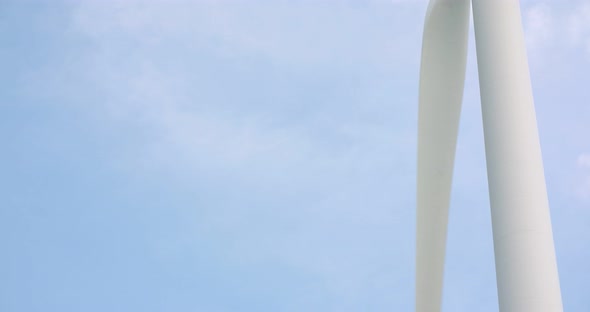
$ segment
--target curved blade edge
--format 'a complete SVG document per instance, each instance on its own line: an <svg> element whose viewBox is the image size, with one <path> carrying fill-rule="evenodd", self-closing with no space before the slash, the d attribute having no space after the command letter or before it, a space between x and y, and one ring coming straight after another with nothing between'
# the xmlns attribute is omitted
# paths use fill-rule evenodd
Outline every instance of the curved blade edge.
<svg viewBox="0 0 590 312"><path fill-rule="evenodd" d="M464 86L470 11L470 0L431 0L427 11L424 29L420 78L419 101L417 178L417 231L416 254L416 312L439 312L441 307L448 215L454 160Z"/></svg>

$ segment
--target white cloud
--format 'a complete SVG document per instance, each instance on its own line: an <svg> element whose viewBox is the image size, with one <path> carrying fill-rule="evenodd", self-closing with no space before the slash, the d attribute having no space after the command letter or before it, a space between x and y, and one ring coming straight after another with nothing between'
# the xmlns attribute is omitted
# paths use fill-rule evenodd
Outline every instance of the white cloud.
<svg viewBox="0 0 590 312"><path fill-rule="evenodd" d="M228 56L246 53L297 66L313 66L331 64L360 66L389 66L396 55L411 55L400 42L419 35L421 23L415 23L405 15L409 12L420 12L423 1L369 1L353 5L338 1L320 2L285 2L281 1L265 3L240 1L152 2L136 1L114 2L85 2L79 5L76 15L76 28L92 37L104 37L116 32L144 42L156 42L163 37L196 38L202 42L187 43L195 45L206 43L215 46ZM402 2L420 4L408 9L408 5L401 5Z"/></svg>
<svg viewBox="0 0 590 312"><path fill-rule="evenodd" d="M588 169L590 169L590 154L582 154L580 155L579 156L577 162L579 168Z"/></svg>
<svg viewBox="0 0 590 312"><path fill-rule="evenodd" d="M256 205L262 202L273 207L255 207L241 202L214 208L201 207L208 216L196 218L194 229L205 226L230 237L239 236L240 244L235 247L236 258L252 257L255 262L268 259L319 275L338 292L363 293L358 281L376 268L361 265L367 254L383 252L377 249L357 254L366 244L345 239L340 234L317 240L328 228L335 233L349 233L350 227L378 237L398 237L365 230L367 224L395 223L393 215L409 213L399 202L411 199L414 146L414 96L405 79L417 78L418 67L411 63L418 60L421 24L403 12L391 10L385 15L363 5L336 3L332 6L315 3L286 6L286 1L267 5L244 3L226 6L218 2L197 2L187 6L163 5L152 2L123 2L115 3L81 2L76 10L70 31L76 42L83 42L90 48L77 56L78 62L54 68L54 76L64 76L63 88L69 93L93 91L101 96L97 101L89 94L82 96L107 116L104 127L131 125L139 129L138 146L131 149L124 165L144 171L162 170L192 181L221 181L237 192L253 193ZM290 216L285 229L274 229L275 221L266 225L258 219L268 216L279 219L284 214ZM400 200L381 190L384 186L406 190ZM346 278L351 266L368 268L353 279ZM393 66L414 73L413 78L394 71ZM387 231L401 231L402 226L387 226ZM92 87L87 89L78 81L91 81ZM296 254L314 254L303 259ZM263 238L267 248L259 247ZM392 8L390 3L376 4ZM271 203L278 195L280 203ZM257 224L256 232L251 230L252 224ZM265 232L275 233L271 238Z"/></svg>
<svg viewBox="0 0 590 312"><path fill-rule="evenodd" d="M419 53L421 23L414 23L414 34L401 27L399 32L391 32L391 25L402 25L403 13L393 10L381 16L374 11L376 5L394 8L389 2L358 7L337 2L333 6L301 3L288 8L285 1L267 6L259 4L246 7L240 2L230 5L215 1L165 5L161 2L126 1L122 2L86 2L78 3L73 13L69 33L76 42L83 42L87 48L73 58L73 62L55 64L47 70L53 78L61 103L66 97L84 99L84 104L94 104L89 109L106 115L104 128L126 125L139 130L134 145L121 159L133 170L172 170L190 175L215 172L246 180L254 187L269 185L269 181L310 189L337 179L366 172L383 172L395 165L412 169L414 128L409 118L398 118L405 122L375 121L385 114L413 116L414 105L394 98L401 88L391 84L391 77L404 75L391 69L395 67L417 74L417 64L398 60L412 59L412 44ZM270 67L285 83L312 87L285 88L286 94L271 89L282 84L267 86L268 74L251 68ZM338 85L339 90L328 96L310 81L335 88L324 79L338 80L342 74L354 77L354 85ZM234 66L236 74L251 73L243 85L230 74L204 70L207 60L218 63L209 67ZM284 120L283 115L294 118L289 112L295 110L302 116L297 120ZM75 95L76 92L97 92L101 96ZM403 58L395 58L397 49L406 54ZM359 115L369 111L370 119ZM409 174L411 169L404 170L398 174ZM392 93L383 93L397 87ZM421 13L418 6L413 12ZM371 74L361 78L363 72Z"/></svg>
<svg viewBox="0 0 590 312"><path fill-rule="evenodd" d="M584 201L590 201L590 175L587 175L579 184L576 189L576 194L578 198Z"/></svg>
<svg viewBox="0 0 590 312"><path fill-rule="evenodd" d="M590 30L590 4L586 3L576 7L574 11L568 16L568 25L567 23L570 39L577 43L584 38Z"/></svg>
<svg viewBox="0 0 590 312"><path fill-rule="evenodd" d="M586 201L590 201L590 153L580 154L577 160L577 165L580 170L578 182L575 188L575 192L579 199Z"/></svg>
<svg viewBox="0 0 590 312"><path fill-rule="evenodd" d="M527 43L530 49L534 51L549 43L553 38L555 25L551 6L545 3L539 3L525 9L524 14L524 25Z"/></svg>
<svg viewBox="0 0 590 312"><path fill-rule="evenodd" d="M541 1L525 1L522 5L523 22L529 53L535 58L546 59L554 56L558 51L568 53L574 52L578 50L586 57L590 57L590 3L583 1L566 3L554 1L539 0Z"/></svg>
<svg viewBox="0 0 590 312"><path fill-rule="evenodd" d="M574 46L578 46L583 48L590 58L590 3L584 3L575 8L575 9L569 16L567 19L567 29L569 37L572 42Z"/></svg>

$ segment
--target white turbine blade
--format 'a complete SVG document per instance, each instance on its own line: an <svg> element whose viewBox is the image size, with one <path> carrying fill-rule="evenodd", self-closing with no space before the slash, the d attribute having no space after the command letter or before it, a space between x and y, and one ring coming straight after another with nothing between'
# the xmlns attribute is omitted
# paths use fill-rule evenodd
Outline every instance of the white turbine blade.
<svg viewBox="0 0 590 312"><path fill-rule="evenodd" d="M448 213L456 143L464 85L470 10L470 0L431 0L426 15L422 52L419 99L417 190L416 298L416 312L440 312L441 305Z"/></svg>
<svg viewBox="0 0 590 312"><path fill-rule="evenodd" d="M530 79L518 0L473 0L473 7L483 117L496 266L499 306L501 312L563 312L547 196Z"/></svg>

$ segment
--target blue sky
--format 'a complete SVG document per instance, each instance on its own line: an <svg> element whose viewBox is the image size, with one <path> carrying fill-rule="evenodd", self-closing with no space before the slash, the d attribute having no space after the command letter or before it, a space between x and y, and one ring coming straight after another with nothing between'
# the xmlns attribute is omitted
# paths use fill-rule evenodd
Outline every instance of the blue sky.
<svg viewBox="0 0 590 312"><path fill-rule="evenodd" d="M265 0L239 1L6 1L0 2L0 141L0 312L66 311L409 311L413 310L415 166L418 78L422 24L427 2L406 0L308 1ZM565 311L589 311L590 303L586 285L590 277L590 88L590 2L582 0L558 1L521 1L525 25ZM443 311L498 311L474 42L471 36L467 76L450 217Z"/></svg>

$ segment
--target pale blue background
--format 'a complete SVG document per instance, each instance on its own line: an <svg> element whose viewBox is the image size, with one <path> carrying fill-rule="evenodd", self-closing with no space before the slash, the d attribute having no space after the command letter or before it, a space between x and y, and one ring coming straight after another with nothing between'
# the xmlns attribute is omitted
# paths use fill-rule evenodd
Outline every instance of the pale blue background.
<svg viewBox="0 0 590 312"><path fill-rule="evenodd" d="M427 1L374 0L322 1L253 0L249 1L28 1L2 0L0 9L0 312L161 311L409 311L413 310L415 169L417 89L422 24ZM522 6L554 227L565 311L590 311L590 105L590 1L522 1ZM475 53L472 37L451 211L443 311L498 311Z"/></svg>

